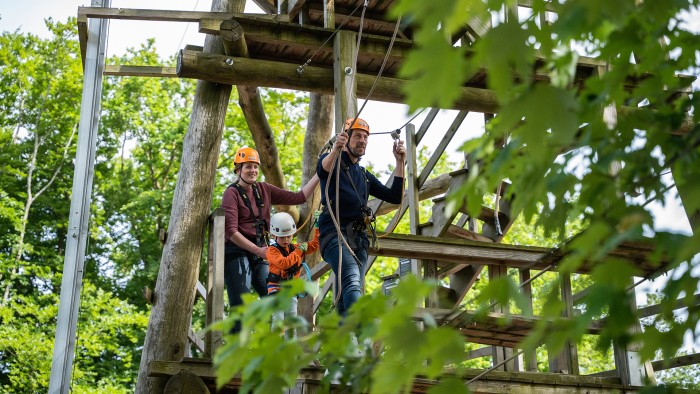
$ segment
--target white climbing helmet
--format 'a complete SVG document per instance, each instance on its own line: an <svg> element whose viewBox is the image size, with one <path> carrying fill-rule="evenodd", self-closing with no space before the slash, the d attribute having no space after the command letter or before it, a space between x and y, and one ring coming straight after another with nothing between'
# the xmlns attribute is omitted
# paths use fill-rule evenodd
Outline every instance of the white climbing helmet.
<svg viewBox="0 0 700 394"><path fill-rule="evenodd" d="M270 233L275 236L288 236L293 235L296 231L296 225L294 220L291 215L285 212L280 212L273 215L270 220Z"/></svg>

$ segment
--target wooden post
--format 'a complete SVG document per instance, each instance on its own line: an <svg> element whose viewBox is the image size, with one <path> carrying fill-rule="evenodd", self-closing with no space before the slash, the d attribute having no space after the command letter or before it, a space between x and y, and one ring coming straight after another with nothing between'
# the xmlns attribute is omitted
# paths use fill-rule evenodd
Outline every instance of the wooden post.
<svg viewBox="0 0 700 394"><path fill-rule="evenodd" d="M625 346L614 344L613 348L616 368L616 373L623 385L629 385L642 386L646 384L648 379L652 384L656 384L656 381L651 361L642 362L639 353L640 343L631 343ZM634 289L629 295L627 300L634 309L637 307ZM641 325L638 320L636 325L630 328L632 334L641 332ZM630 284L634 283L634 278L630 278Z"/></svg>
<svg viewBox="0 0 700 394"><path fill-rule="evenodd" d="M208 267L206 309L206 323L208 327L215 322L223 319L224 279L225 213L222 208L216 208L210 217L209 224L208 258L207 259ZM206 332L205 341L205 356L212 358L216 350L222 343L222 333L219 331L210 330Z"/></svg>
<svg viewBox="0 0 700 394"><path fill-rule="evenodd" d="M411 234L419 235L419 231L420 216L418 191L416 174L417 174L417 156L415 129L415 125L409 124L406 127L406 155L407 165L405 175L407 186L405 202L409 208L410 228ZM411 272L419 278L422 276L421 269L421 261L412 258L411 263Z"/></svg>
<svg viewBox="0 0 700 394"><path fill-rule="evenodd" d="M494 365L498 364L511 357L514 349L498 346L492 346L492 361ZM489 265L488 268L489 281L491 282L499 278L507 276L507 267L498 265ZM509 371L516 371L516 364L514 360L511 360L498 368L498 370ZM509 307L508 305L496 304L493 308L493 312L506 313Z"/></svg>
<svg viewBox="0 0 700 394"><path fill-rule="evenodd" d="M522 311L523 315L529 316L533 316L532 287L532 283L528 283L522 286L522 290L526 299L526 309ZM537 366L536 351L532 352L527 352L523 354L523 370L530 372L538 372ZM521 269L519 272L520 282L521 284L527 282L531 277L530 269Z"/></svg>
<svg viewBox="0 0 700 394"><path fill-rule="evenodd" d="M167 382L163 377L149 377L148 372L149 363L154 360L169 361L181 360L188 342L188 329L194 301L194 292L186 289L193 289L197 281L203 243L202 233L209 216L223 128L232 86L199 81L196 87L190 124L184 139L179 174L173 195L167 240L164 246L154 293L154 298L143 348L137 383L135 387L135 393L162 392ZM213 0L211 8L212 12L232 12L237 5L243 7L243 3L230 0ZM223 45L220 37L209 35L205 38L204 51L222 53Z"/></svg>
<svg viewBox="0 0 700 394"><path fill-rule="evenodd" d="M549 354L549 364L550 372L561 373L566 373L574 375L579 375L579 368L576 344L568 340L564 346L563 350L557 355ZM561 299L565 306L562 316L567 317L573 317L573 299L572 295L570 273L560 272L560 285Z"/></svg>
<svg viewBox="0 0 700 394"><path fill-rule="evenodd" d="M356 76L357 72L354 60L357 33L341 30L336 35L334 39L334 46L333 50L334 62L333 72L334 78L335 110L335 126L336 134L342 132L345 119L355 117L357 113Z"/></svg>

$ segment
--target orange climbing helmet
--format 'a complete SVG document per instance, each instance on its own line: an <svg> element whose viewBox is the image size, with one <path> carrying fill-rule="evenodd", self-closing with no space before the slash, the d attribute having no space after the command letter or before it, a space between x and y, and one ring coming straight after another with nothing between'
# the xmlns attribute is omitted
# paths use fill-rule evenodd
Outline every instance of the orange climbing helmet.
<svg viewBox="0 0 700 394"><path fill-rule="evenodd" d="M249 147L241 147L236 153L234 160L234 164L237 165L245 163L252 162L256 163L260 166L260 160L258 152L254 149Z"/></svg>
<svg viewBox="0 0 700 394"><path fill-rule="evenodd" d="M364 120L360 118L355 119L353 118L348 118L347 120L346 118L344 130L347 131L358 129L366 131L369 135L370 129L368 123ZM353 122L354 119L354 124Z"/></svg>

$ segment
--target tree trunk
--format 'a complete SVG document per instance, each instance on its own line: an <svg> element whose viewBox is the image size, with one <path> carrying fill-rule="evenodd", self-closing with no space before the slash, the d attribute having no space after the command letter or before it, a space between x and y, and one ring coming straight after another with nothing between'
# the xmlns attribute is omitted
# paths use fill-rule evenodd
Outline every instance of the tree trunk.
<svg viewBox="0 0 700 394"><path fill-rule="evenodd" d="M265 175L265 181L281 188L285 188L285 179L279 159L273 132L267 120L258 88L249 86L237 86L239 98L239 103L247 123L260 156L262 173Z"/></svg>
<svg viewBox="0 0 700 394"><path fill-rule="evenodd" d="M302 184L306 184L313 176L316 172L316 168L318 157L320 150L327 140L331 137L334 121L333 115L334 99L333 95L324 95L312 93L310 98L307 129L304 142L304 151L302 165ZM311 297L306 297L299 300L298 307L298 313L313 324L313 305L314 299ZM311 200L301 209L301 217L305 219L320 205L320 188L317 188ZM306 258L307 265L312 269L320 260L320 252L311 255ZM300 235L306 235L308 231L302 231ZM311 218L309 225L313 224Z"/></svg>
<svg viewBox="0 0 700 394"><path fill-rule="evenodd" d="M193 305L203 241L203 232L209 214L225 116L232 86L199 81L196 89L190 124L183 145L182 159L173 198L168 237L163 249L158 277L153 294L153 305L149 319L136 388L136 393L163 393L167 378L148 378L148 363L154 360L171 361L181 360L189 346L187 337ZM211 8L212 12L234 12L244 7L244 2L239 0L214 0ZM224 53L221 39L217 36L207 35L203 50L214 53Z"/></svg>

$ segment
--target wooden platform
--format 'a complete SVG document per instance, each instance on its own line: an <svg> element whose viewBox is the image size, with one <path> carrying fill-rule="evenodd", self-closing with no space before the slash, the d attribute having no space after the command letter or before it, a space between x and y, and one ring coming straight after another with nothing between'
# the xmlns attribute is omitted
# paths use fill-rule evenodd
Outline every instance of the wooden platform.
<svg viewBox="0 0 700 394"><path fill-rule="evenodd" d="M556 266L553 271L557 271L556 264L564 257L564 252L558 249L484 242L403 234L390 234L380 239L380 246L378 250L369 249L370 255L429 260L436 260L442 263L441 268L451 265L488 264L519 268L528 268L534 270L540 270L552 264ZM642 243L622 243L615 249L611 251L608 255L627 261L640 270L643 275L650 275L663 269L668 262L663 261L658 265L650 263L648 257L652 253L652 248ZM575 272L580 273L588 273L595 264L590 262L586 262Z"/></svg>
<svg viewBox="0 0 700 394"><path fill-rule="evenodd" d="M640 388L632 386L622 386L617 378L604 377L578 376L561 374L543 373L492 371L469 385L470 390L474 393L534 393L551 394L586 393L590 394L625 393L637 393ZM217 392L215 388L215 370L209 359L185 359L180 362L172 362L154 361L149 364L149 377L164 377L173 376L182 371L198 376L212 393ZM325 367L314 367L302 370L295 388L290 389L286 392L291 394L314 393L322 393ZM425 393L438 382L430 379L416 378L411 393ZM237 393L242 383L239 378L235 378L227 385L217 393ZM483 370L467 370L459 375L466 383L483 372ZM331 385L331 392L341 391L342 387L338 385ZM455 376L451 371L445 371L449 375Z"/></svg>

